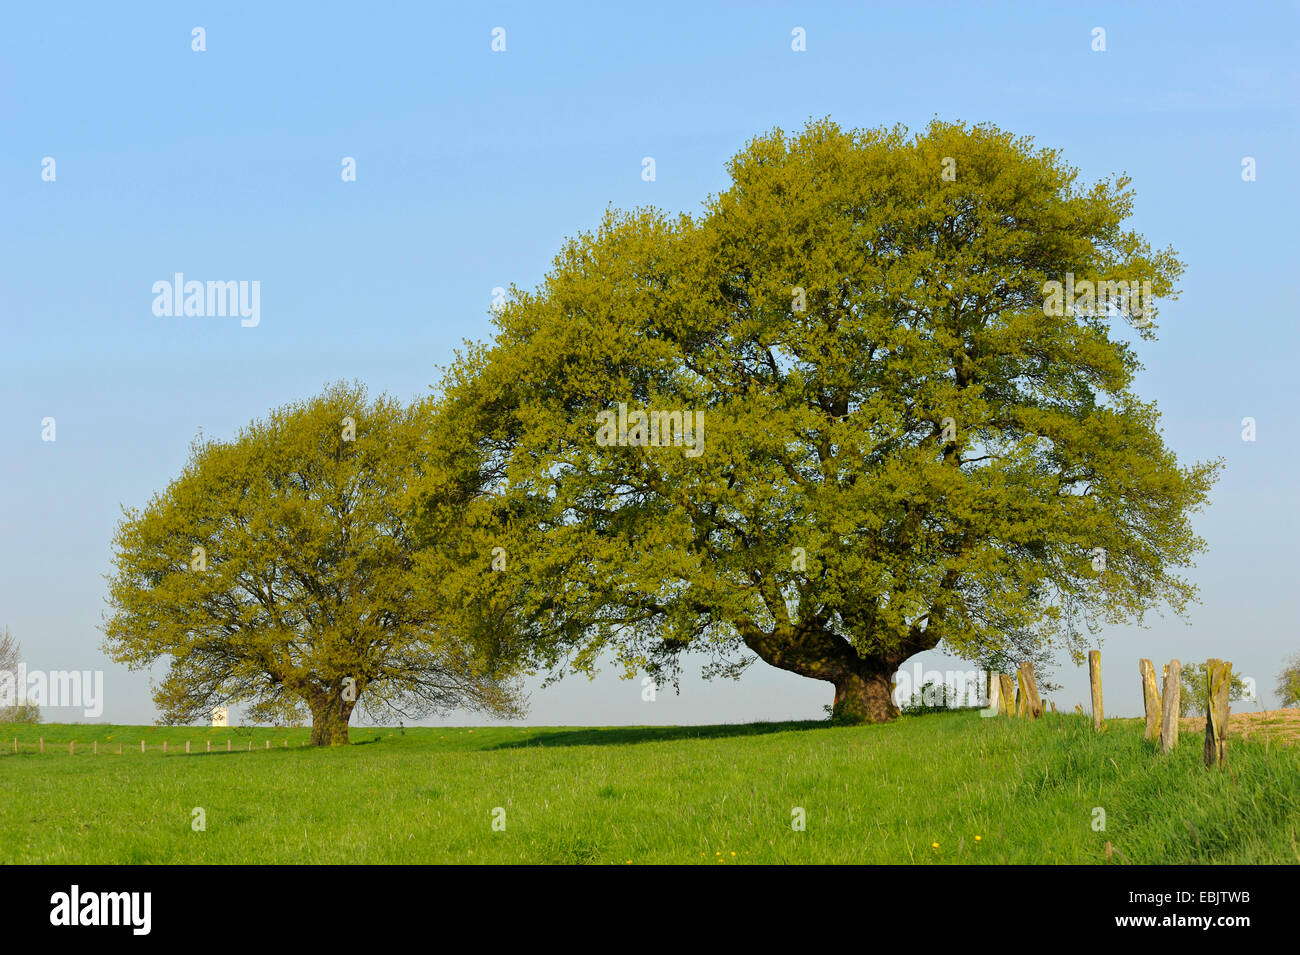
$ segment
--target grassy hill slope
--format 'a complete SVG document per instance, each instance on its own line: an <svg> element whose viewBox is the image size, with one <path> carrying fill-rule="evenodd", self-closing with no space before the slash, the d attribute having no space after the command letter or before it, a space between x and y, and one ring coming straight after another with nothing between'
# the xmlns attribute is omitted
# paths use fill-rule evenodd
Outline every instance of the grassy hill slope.
<svg viewBox="0 0 1300 955"><path fill-rule="evenodd" d="M1139 721L1114 720L1097 736L1084 716L1060 715L1033 722L960 713L904 718L891 725L845 728L816 723L627 728L480 728L354 729L350 748L304 749L307 730L45 725L0 730L0 860L7 863L704 863L1300 863L1300 748L1255 740L1231 742L1227 771L1210 773L1201 764L1201 738L1190 736L1167 758L1142 741ZM505 809L505 831L493 831L493 810ZM204 810L206 831L191 828L196 806ZM807 831L791 828L801 808ZM46 755L35 753L38 736L46 739Z"/></svg>

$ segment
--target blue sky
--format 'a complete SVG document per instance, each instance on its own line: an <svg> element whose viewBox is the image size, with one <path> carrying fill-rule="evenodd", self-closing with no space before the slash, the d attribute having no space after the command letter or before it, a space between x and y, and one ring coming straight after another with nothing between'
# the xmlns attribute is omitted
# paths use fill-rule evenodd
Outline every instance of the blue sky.
<svg viewBox="0 0 1300 955"><path fill-rule="evenodd" d="M1211 547L1192 572L1204 599L1186 618L1106 630L1102 645L1108 711L1140 713L1137 659L1225 657L1258 682L1266 706L1284 655L1299 649L1297 583L1297 242L1296 4L1199 5L945 4L476 4L288 5L284 4L10 5L0 16L0 447L0 619L22 643L29 668L106 670L105 721L153 721L147 678L115 666L98 650L110 538L122 504L138 506L179 471L196 430L227 436L249 420L342 377L406 398L424 394L461 340L487 337L493 287L537 284L565 237L594 226L608 205L690 211L726 184L724 162L756 133L828 115L844 126L922 125L931 118L993 123L1061 150L1087 181L1127 171L1139 195L1133 226L1187 261L1181 299L1162 306L1159 340L1141 344L1141 393L1158 401L1168 442L1185 461L1222 455L1227 469L1197 527ZM758 664L739 683L684 680L682 693L643 703L638 681L571 679L533 695L532 723L665 723L820 717L832 689ZM151 285L178 272L190 278L261 281L261 324L245 329L236 318L156 318ZM1087 699L1086 673L1065 663L1055 698L1064 710ZM340 181L342 157L356 158L357 182ZM1240 440L1244 416L1257 419L1257 441ZM806 30L807 51L791 51L793 28ZM644 156L656 158L656 181L641 180ZM1092 51L1093 28L1106 29L1106 52ZM43 418L56 418L56 441L42 441ZM191 50L193 27L206 30L206 51ZM1257 181L1242 181L1245 156L1256 159ZM496 26L506 29L506 52L491 51ZM55 181L42 181L43 158L55 159ZM47 710L47 719L79 719L75 710Z"/></svg>

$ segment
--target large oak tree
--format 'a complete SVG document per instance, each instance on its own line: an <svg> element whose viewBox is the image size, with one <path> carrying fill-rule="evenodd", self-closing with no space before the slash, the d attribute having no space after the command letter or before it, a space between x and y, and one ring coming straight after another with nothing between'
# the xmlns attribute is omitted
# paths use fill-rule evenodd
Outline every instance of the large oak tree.
<svg viewBox="0 0 1300 955"><path fill-rule="evenodd" d="M1140 365L1129 337L1154 342L1155 297L1172 297L1181 262L1125 227L1135 198L1124 176L1084 187L1058 155L992 127L935 122L915 136L901 129L849 131L823 120L790 137L778 131L754 139L729 165L731 184L696 216L610 213L598 230L568 242L536 292L516 290L498 316L494 341L461 354L431 412L432 465L423 480L424 568L478 615L496 620L513 652L554 671L590 670L611 651L629 670L674 675L687 648L712 654L714 672L733 673L754 659L834 685L834 715L851 722L892 719L891 677L908 657L941 645L968 659L1006 646L1077 645L1084 631L1167 606L1178 612L1196 591L1178 572L1204 546L1189 524L1213 483L1217 462L1180 466L1162 439L1155 406L1132 391ZM600 440L604 415L622 402L628 409L704 415L703 452ZM1152 297L1051 305L1049 283L1148 282Z"/></svg>

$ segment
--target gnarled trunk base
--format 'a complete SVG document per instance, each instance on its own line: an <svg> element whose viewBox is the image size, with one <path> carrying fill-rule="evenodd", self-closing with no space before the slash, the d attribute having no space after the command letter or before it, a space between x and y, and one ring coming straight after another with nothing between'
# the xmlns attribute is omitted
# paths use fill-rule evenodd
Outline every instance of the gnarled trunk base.
<svg viewBox="0 0 1300 955"><path fill-rule="evenodd" d="M763 660L773 666L807 677L830 682L835 688L832 718L837 723L856 724L889 722L900 716L893 699L893 678L899 667L913 654L932 648L939 638L923 631L895 649L885 650L866 656L861 655L853 644L833 632L811 628L794 633L766 634L751 628L744 636L745 644Z"/></svg>

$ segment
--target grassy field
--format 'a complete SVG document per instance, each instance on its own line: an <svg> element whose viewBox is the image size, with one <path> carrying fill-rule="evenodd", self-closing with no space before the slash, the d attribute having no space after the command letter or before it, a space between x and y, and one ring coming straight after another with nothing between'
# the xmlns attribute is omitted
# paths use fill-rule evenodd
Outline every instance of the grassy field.
<svg viewBox="0 0 1300 955"><path fill-rule="evenodd" d="M1112 720L1098 736L1085 716L1059 715L1038 720L986 719L964 712L903 718L891 725L845 728L816 723L627 728L353 729L353 746L322 750L301 747L307 730L54 725L8 728L0 744L0 863L702 863L1300 863L1300 747L1233 740L1228 771L1210 773L1201 766L1201 738L1192 735L1168 758L1153 754L1136 720ZM195 806L205 810L206 831L191 828ZM795 807L804 809L806 832L791 828ZM505 809L505 831L491 827L496 807ZM1105 831L1094 831L1095 807L1105 810ZM46 755L35 753L38 736L46 740Z"/></svg>

